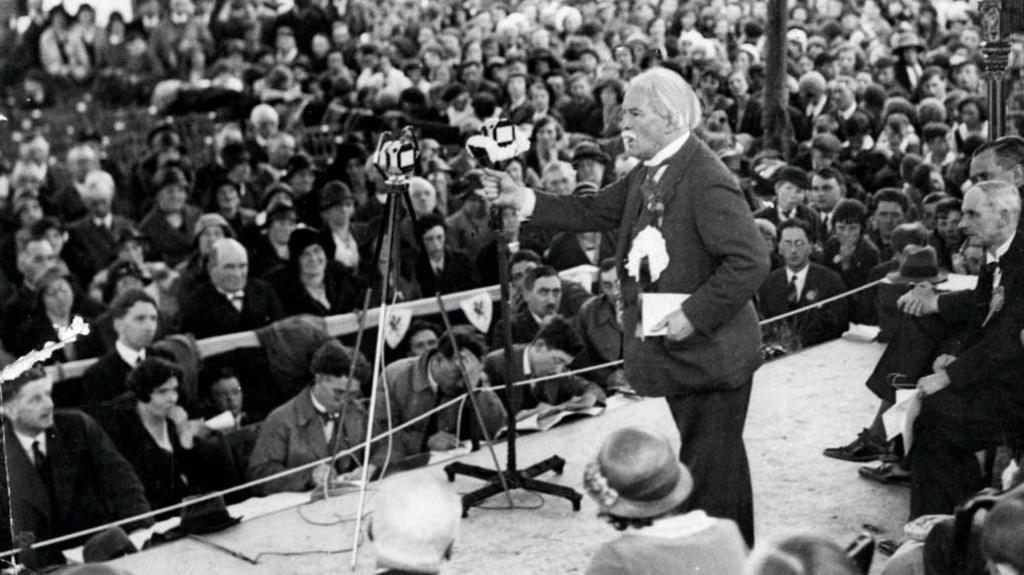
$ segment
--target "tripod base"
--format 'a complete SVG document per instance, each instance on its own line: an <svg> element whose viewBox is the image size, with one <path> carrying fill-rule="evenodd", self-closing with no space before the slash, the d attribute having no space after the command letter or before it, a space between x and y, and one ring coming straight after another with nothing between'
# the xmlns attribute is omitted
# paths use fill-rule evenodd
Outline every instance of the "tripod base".
<svg viewBox="0 0 1024 575"><path fill-rule="evenodd" d="M463 508L463 517L467 517L469 508L503 491L499 473L503 476L509 489L523 489L567 499L571 502L574 511L579 511L582 498L581 494L571 488L534 479L535 477L552 470L561 475L566 461L558 456L553 456L522 470L508 470L497 472L493 470L458 462L447 465L444 469L450 482L455 480L456 475L463 475L488 481L488 485L462 496Z"/></svg>

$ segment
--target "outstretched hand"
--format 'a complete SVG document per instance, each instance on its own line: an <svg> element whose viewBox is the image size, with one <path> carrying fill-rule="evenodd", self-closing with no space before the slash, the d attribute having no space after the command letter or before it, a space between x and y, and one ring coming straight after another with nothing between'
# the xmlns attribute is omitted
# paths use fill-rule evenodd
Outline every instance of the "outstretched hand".
<svg viewBox="0 0 1024 575"><path fill-rule="evenodd" d="M522 209L525 201L527 192L525 188L521 186L506 172L489 168L483 168L484 175L482 179L483 187L482 191L478 192L495 206L511 208L518 210Z"/></svg>

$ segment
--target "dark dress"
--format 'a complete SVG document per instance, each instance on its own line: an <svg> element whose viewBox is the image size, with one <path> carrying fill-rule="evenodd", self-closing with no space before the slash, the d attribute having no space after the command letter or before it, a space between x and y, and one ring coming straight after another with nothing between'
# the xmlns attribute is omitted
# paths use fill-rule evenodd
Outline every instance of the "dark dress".
<svg viewBox="0 0 1024 575"><path fill-rule="evenodd" d="M302 283L295 267L290 265L275 272L270 278L270 282L276 291L283 307L285 315L310 314L318 316L330 316L349 312L361 305L360 295L364 287L359 278L336 261L328 261L324 279L326 297L330 303L329 307L311 296Z"/></svg>
<svg viewBox="0 0 1024 575"><path fill-rule="evenodd" d="M167 432L173 451L169 452L159 445L146 429L136 409L136 401L128 393L104 413L98 413L98 419L120 452L132 466L142 483L151 508L156 509L179 503L185 497L223 488L238 482L230 450L221 434L212 434L209 439L195 438L193 448L186 450L180 444L176 427L171 421L167 419Z"/></svg>

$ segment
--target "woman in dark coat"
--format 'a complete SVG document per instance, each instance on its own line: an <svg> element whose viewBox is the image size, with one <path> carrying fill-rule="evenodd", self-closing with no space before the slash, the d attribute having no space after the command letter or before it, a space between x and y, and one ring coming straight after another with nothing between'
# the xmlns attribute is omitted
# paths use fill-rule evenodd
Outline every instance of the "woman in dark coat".
<svg viewBox="0 0 1024 575"><path fill-rule="evenodd" d="M334 245L315 229L301 226L292 232L288 240L290 259L288 265L271 275L270 280L277 292L287 315L308 314L327 316L350 312L362 304L359 298L363 288L362 283L357 277L334 259Z"/></svg>
<svg viewBox="0 0 1024 575"><path fill-rule="evenodd" d="M96 416L120 452L132 465L143 485L151 508L156 509L181 502L182 498L228 487L238 482L230 451L222 436L203 427L201 422L189 421L189 415L178 403L178 387L183 375L177 365L159 357L147 357L128 374L127 382L129 390Z"/></svg>

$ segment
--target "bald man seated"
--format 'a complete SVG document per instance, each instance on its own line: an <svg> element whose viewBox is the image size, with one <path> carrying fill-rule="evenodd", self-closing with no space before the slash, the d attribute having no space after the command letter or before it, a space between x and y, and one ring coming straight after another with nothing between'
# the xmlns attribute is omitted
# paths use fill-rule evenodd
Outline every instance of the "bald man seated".
<svg viewBox="0 0 1024 575"><path fill-rule="evenodd" d="M212 244L207 265L208 281L194 291L192 297L182 302L181 321L181 332L192 333L198 339L256 329L283 317L283 310L277 295L271 286L264 281L248 278L248 255L243 245L234 239L224 238Z"/></svg>

